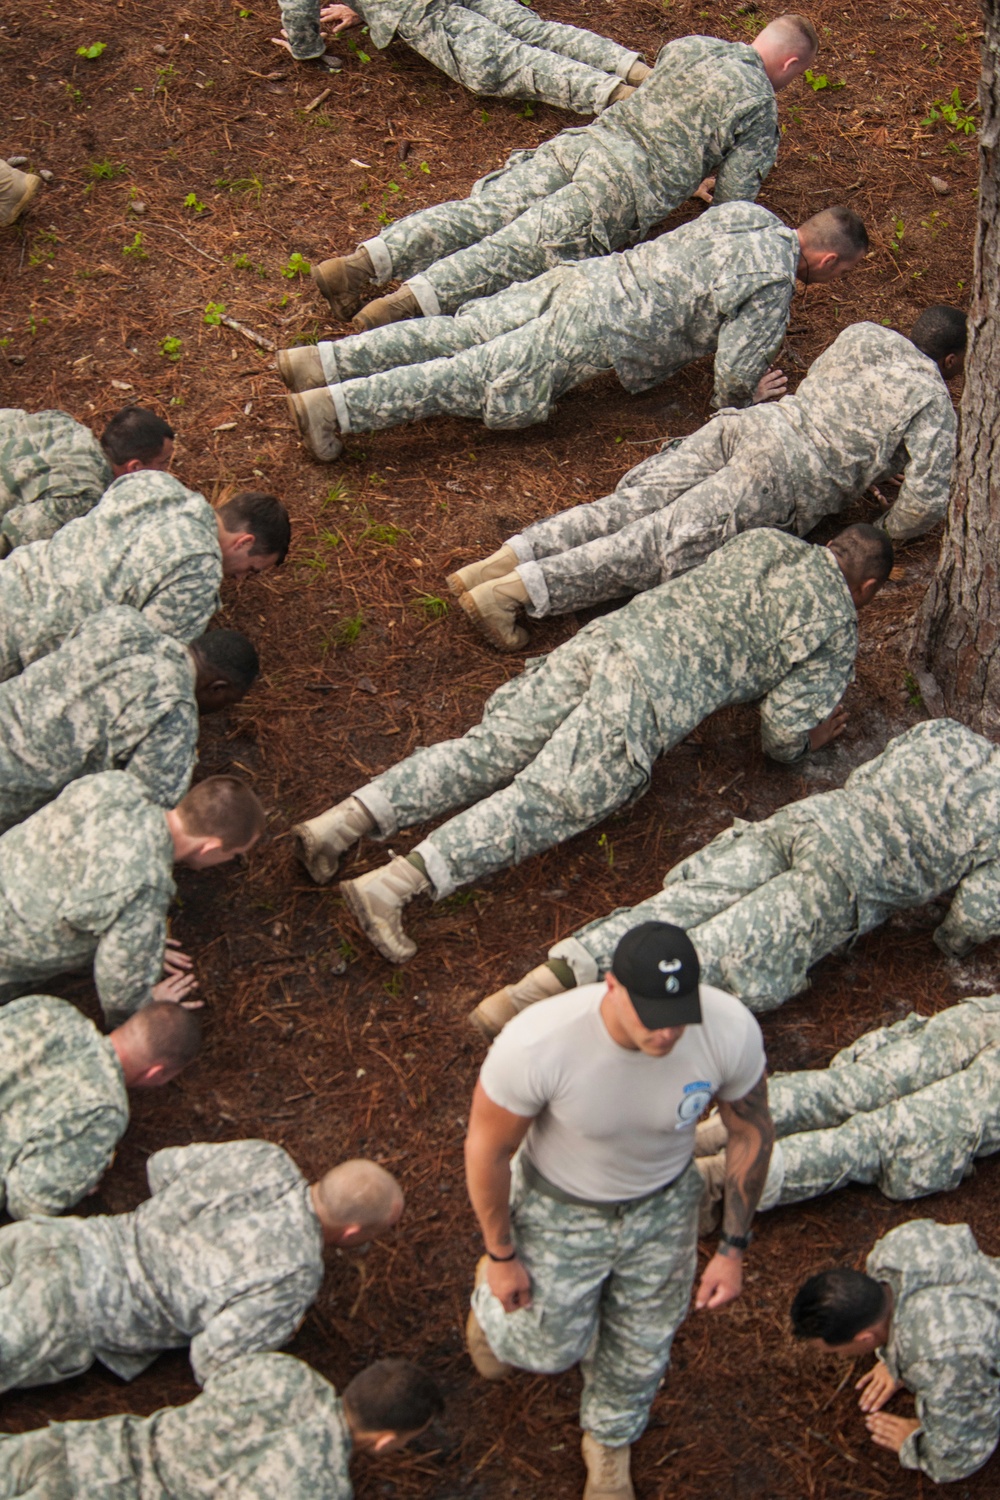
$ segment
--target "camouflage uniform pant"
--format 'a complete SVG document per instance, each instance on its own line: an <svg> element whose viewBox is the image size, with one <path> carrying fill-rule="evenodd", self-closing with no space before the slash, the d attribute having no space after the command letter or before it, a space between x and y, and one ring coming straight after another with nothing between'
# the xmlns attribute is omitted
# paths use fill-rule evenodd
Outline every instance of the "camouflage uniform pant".
<svg viewBox="0 0 1000 1500"><path fill-rule="evenodd" d="M438 414L479 418L491 429L516 429L546 420L557 397L612 364L587 315L588 289L586 281L569 267L559 267L538 280L469 305L456 316L411 320L318 346L342 432L348 433L386 428Z"/></svg>
<svg viewBox="0 0 1000 1500"><path fill-rule="evenodd" d="M425 316L453 312L470 300L491 295L515 283L530 281L556 265L597 256L633 244L640 228L628 171L607 152L575 133L544 144L534 152L514 152L504 167L476 182L467 198L428 207L397 221L365 244L378 282L405 278Z"/></svg>
<svg viewBox="0 0 1000 1500"><path fill-rule="evenodd" d="M90 1366L94 1357L89 1338L90 1315L84 1299L85 1276L70 1225L28 1219L0 1230L0 1390L53 1383L78 1374Z"/></svg>
<svg viewBox="0 0 1000 1500"><path fill-rule="evenodd" d="M787 422L777 427L772 413L764 407L722 412L689 437L668 446L628 472L609 497L572 508L537 523L507 541L521 560L518 570L529 596L528 614L536 617L565 613L615 597L645 591L699 564L734 534L760 525L795 530L795 495L800 476Z"/></svg>
<svg viewBox="0 0 1000 1500"><path fill-rule="evenodd" d="M436 896L443 897L460 886L569 839L644 792L661 743L651 703L629 659L600 633L598 621L554 652L528 662L523 673L498 689L486 703L482 720L460 738L418 750L356 793L375 818L382 837L473 802L418 845Z"/></svg>
<svg viewBox="0 0 1000 1500"><path fill-rule="evenodd" d="M773 1009L808 988L807 969L838 946L857 935L856 897L838 870L834 847L816 825L792 809L783 809L761 825L740 821L669 872L660 893L632 908L623 908L582 928L550 950L549 956L567 961L580 984L596 981L610 966L617 942L629 929L647 920L669 921L687 930L698 951L704 980L734 993L755 1013ZM872 927L892 909L875 915Z"/></svg>
<svg viewBox="0 0 1000 1500"><path fill-rule="evenodd" d="M18 1434L0 1435L0 1500L62 1500L78 1500L79 1493L71 1475L61 1432L45 1428Z"/></svg>
<svg viewBox="0 0 1000 1500"><path fill-rule="evenodd" d="M517 1164L512 1176L511 1215L515 1245L532 1281L532 1305L507 1314L484 1282L471 1299L476 1317L497 1357L524 1370L554 1374L580 1363L583 1380L580 1425L600 1442L616 1447L636 1440L645 1428L650 1407L668 1363L673 1337L687 1310L696 1266L698 1205L702 1181L691 1165L663 1194L610 1212L559 1202L527 1186Z"/></svg>
<svg viewBox="0 0 1000 1500"><path fill-rule="evenodd" d="M774 1075L769 1084L771 1110L780 1140L770 1172L780 1180L778 1204L802 1201L854 1181L877 1185L887 1197L900 1200L955 1188L971 1169L974 1159L1000 1150L1000 995L962 1003L929 1018L912 1015L896 1025L874 1031L836 1055L826 1069Z"/></svg>

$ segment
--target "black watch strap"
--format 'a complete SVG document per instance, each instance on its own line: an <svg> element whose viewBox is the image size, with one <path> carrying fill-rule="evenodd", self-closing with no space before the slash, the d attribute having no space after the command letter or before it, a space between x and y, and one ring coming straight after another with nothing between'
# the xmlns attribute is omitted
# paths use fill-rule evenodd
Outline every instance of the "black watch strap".
<svg viewBox="0 0 1000 1500"><path fill-rule="evenodd" d="M501 1256L495 1255L487 1249L486 1253L491 1262L498 1263L507 1263L513 1261L517 1256L517 1252L515 1247L509 1255Z"/></svg>
<svg viewBox="0 0 1000 1500"><path fill-rule="evenodd" d="M745 1235L733 1235L726 1232L722 1232L719 1237L720 1244L724 1244L744 1252L749 1246L753 1235L749 1232Z"/></svg>

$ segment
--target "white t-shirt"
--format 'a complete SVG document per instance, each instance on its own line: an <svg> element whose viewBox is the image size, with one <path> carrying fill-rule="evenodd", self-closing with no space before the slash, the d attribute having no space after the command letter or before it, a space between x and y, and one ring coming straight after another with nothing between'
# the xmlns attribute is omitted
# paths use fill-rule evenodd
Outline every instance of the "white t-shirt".
<svg viewBox="0 0 1000 1500"><path fill-rule="evenodd" d="M700 986L703 1024L688 1026L670 1054L660 1059L623 1048L611 1039L599 1010L607 986L602 982L579 987L561 996L531 1006L509 1022L492 1045L480 1073L480 1082L492 1102L518 1115L534 1117L522 1148L541 1175L564 1191L593 1202L611 1202L644 1196L674 1179L684 1170L693 1153L695 1124L712 1098L730 1101L744 1097L761 1078L767 1060L757 1019L735 997L708 985Z"/></svg>

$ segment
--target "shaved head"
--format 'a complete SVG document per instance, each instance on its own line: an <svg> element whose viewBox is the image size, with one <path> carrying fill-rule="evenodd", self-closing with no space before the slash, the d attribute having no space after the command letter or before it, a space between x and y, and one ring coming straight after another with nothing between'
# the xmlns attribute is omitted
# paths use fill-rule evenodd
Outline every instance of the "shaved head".
<svg viewBox="0 0 1000 1500"><path fill-rule="evenodd" d="M352 1159L329 1170L312 1188L312 1200L329 1242L348 1245L363 1243L392 1227L401 1215L404 1201L402 1190L393 1175L377 1163L364 1159Z"/></svg>
<svg viewBox="0 0 1000 1500"><path fill-rule="evenodd" d="M816 32L811 23L803 17L795 14L787 14L775 19L760 32L752 44L762 61L770 83L777 93L806 71L816 59L819 44Z"/></svg>
<svg viewBox="0 0 1000 1500"><path fill-rule="evenodd" d="M809 60L814 59L819 49L819 39L816 31L809 19L797 14L789 13L778 17L769 23L759 35L758 39L766 38L777 46L791 52L796 52Z"/></svg>

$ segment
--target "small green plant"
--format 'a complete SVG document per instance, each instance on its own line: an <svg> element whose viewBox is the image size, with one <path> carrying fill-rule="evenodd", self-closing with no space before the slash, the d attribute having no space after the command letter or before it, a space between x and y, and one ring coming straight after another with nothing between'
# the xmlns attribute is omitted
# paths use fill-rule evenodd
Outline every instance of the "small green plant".
<svg viewBox="0 0 1000 1500"><path fill-rule="evenodd" d="M345 479L341 478L330 487L321 503L321 510L348 503L352 498Z"/></svg>
<svg viewBox="0 0 1000 1500"><path fill-rule="evenodd" d="M606 833L599 834L597 842L599 846L604 852L607 865L609 869L613 868L614 862L614 848Z"/></svg>
<svg viewBox="0 0 1000 1500"><path fill-rule="evenodd" d="M399 194L402 190L399 184L394 181L390 180L387 185L387 191Z"/></svg>
<svg viewBox="0 0 1000 1500"><path fill-rule="evenodd" d="M525 119L529 119L534 117L535 111L530 101L525 100L520 108L517 112L518 116Z"/></svg>
<svg viewBox="0 0 1000 1500"><path fill-rule="evenodd" d="M112 163L110 159L105 158L101 160L88 163L84 170L91 186L96 182L116 179L124 175L127 169L124 163Z"/></svg>
<svg viewBox="0 0 1000 1500"><path fill-rule="evenodd" d="M166 359L175 363L180 360L182 351L182 340L175 336L168 336L161 340L159 347L160 354Z"/></svg>
<svg viewBox="0 0 1000 1500"><path fill-rule="evenodd" d="M217 327L221 325L222 318L226 311L226 305L221 302L208 301L203 316L203 323L208 326L212 326Z"/></svg>
<svg viewBox="0 0 1000 1500"><path fill-rule="evenodd" d="M915 677L910 671L904 672L903 683L910 705L915 708L923 708L924 704L921 692Z"/></svg>
<svg viewBox="0 0 1000 1500"><path fill-rule="evenodd" d="M50 260L59 241L56 233L50 230L42 230L35 235L32 240L31 250L28 259L29 265L34 266L46 263Z"/></svg>
<svg viewBox="0 0 1000 1500"><path fill-rule="evenodd" d="M294 252L282 268L280 275L289 280L308 275L310 270L310 262L298 252Z"/></svg>
<svg viewBox="0 0 1000 1500"><path fill-rule="evenodd" d="M401 971L397 970L391 974L389 978L383 981L383 990L387 996L394 999L398 999L402 997L404 989L404 979Z"/></svg>
<svg viewBox="0 0 1000 1500"><path fill-rule="evenodd" d="M123 256L135 262L139 262L148 260L148 254L144 247L142 232L137 231L131 244L123 246L122 251Z"/></svg>
<svg viewBox="0 0 1000 1500"><path fill-rule="evenodd" d="M261 279L266 279L269 273L263 264L253 262L251 258L244 253L230 255L230 261L234 269L254 271Z"/></svg>
<svg viewBox="0 0 1000 1500"><path fill-rule="evenodd" d="M941 214L938 210L932 210L927 219L920 221L921 227L928 231L933 239L936 239L941 230L949 227L948 221L944 220Z"/></svg>
<svg viewBox="0 0 1000 1500"><path fill-rule="evenodd" d="M107 44L103 42L99 42L86 46L81 46L76 49L76 55L87 60L95 60L101 57L106 49Z"/></svg>
<svg viewBox="0 0 1000 1500"><path fill-rule="evenodd" d="M894 233L889 242L889 248L892 254L896 255L902 250L905 234L905 223L903 217L897 217L894 222Z"/></svg>
<svg viewBox="0 0 1000 1500"><path fill-rule="evenodd" d="M846 80L832 80L825 73L815 74L810 68L805 71L805 80L814 92L828 89L835 91L846 87Z"/></svg>
<svg viewBox="0 0 1000 1500"><path fill-rule="evenodd" d="M206 206L198 197L196 193L192 191L187 194L183 201L183 206L192 210L197 215L203 214L206 210Z"/></svg>
<svg viewBox="0 0 1000 1500"><path fill-rule="evenodd" d="M401 538L409 534L402 528L398 527L391 523L376 522L368 519L358 537L359 542L368 541L381 546L395 546Z"/></svg>
<svg viewBox="0 0 1000 1500"><path fill-rule="evenodd" d="M166 93L169 86L176 76L176 71L173 64L169 63L165 66L157 69L154 87L154 93L159 92Z"/></svg>
<svg viewBox="0 0 1000 1500"><path fill-rule="evenodd" d="M332 639L336 645L347 647L352 645L358 640L364 625L363 613L359 611L354 615L346 618L337 625L332 634Z"/></svg>
<svg viewBox="0 0 1000 1500"><path fill-rule="evenodd" d="M252 198L259 206L265 186L262 179L255 173L247 177L232 179L224 177L215 180L215 186L226 189L231 193L245 195Z"/></svg>
<svg viewBox="0 0 1000 1500"><path fill-rule="evenodd" d="M413 599L414 607L424 615L428 621L435 621L444 618L448 613L449 606L446 600L438 595L418 590Z"/></svg>
<svg viewBox="0 0 1000 1500"><path fill-rule="evenodd" d="M962 103L959 87L955 87L948 99L937 99L930 107L927 115L921 122L924 126L943 121L955 132L969 136L975 134L976 126L972 113L977 106L976 101L972 100L967 104Z"/></svg>
<svg viewBox="0 0 1000 1500"><path fill-rule="evenodd" d="M487 110L481 108L480 113L480 123L484 126L488 124L490 120L490 116Z"/></svg>
<svg viewBox="0 0 1000 1500"><path fill-rule="evenodd" d="M419 170L425 174L430 175L431 171L429 164L425 161L422 161L419 165Z"/></svg>
<svg viewBox="0 0 1000 1500"><path fill-rule="evenodd" d="M347 40L347 47L358 59L363 64L368 64L371 60L370 55L364 51L352 40Z"/></svg>
<svg viewBox="0 0 1000 1500"><path fill-rule="evenodd" d="M338 942L337 949L340 957L344 963L350 963L356 960L358 956L358 950L350 940L345 937L341 936Z"/></svg>
<svg viewBox="0 0 1000 1500"><path fill-rule="evenodd" d="M0 339L0 352L6 353L6 352L10 347L13 341L11 337L5 336Z"/></svg>
<svg viewBox="0 0 1000 1500"><path fill-rule="evenodd" d="M376 221L383 228L387 227L394 222L394 216L384 209L378 213Z"/></svg>
<svg viewBox="0 0 1000 1500"><path fill-rule="evenodd" d="M63 87L66 95L71 104L78 106L83 103L83 96L82 91L68 81L64 81Z"/></svg>

